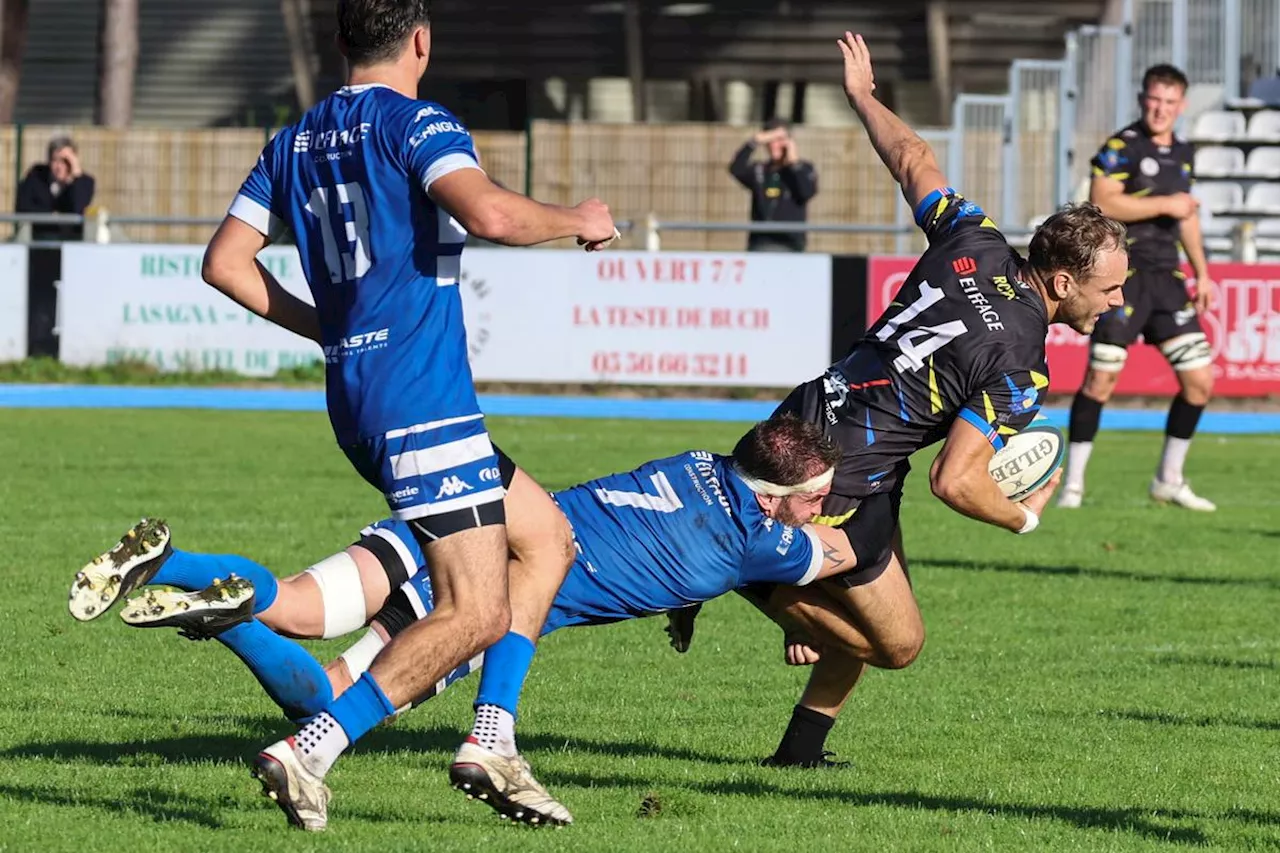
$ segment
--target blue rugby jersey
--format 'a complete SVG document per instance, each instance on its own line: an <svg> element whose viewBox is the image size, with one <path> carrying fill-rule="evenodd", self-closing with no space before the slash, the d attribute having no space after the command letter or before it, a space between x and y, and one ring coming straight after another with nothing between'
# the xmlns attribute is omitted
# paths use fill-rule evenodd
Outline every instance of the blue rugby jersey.
<svg viewBox="0 0 1280 853"><path fill-rule="evenodd" d="M426 195L431 182L457 169L480 168L469 132L454 116L438 104L408 98L383 85L343 87L308 111L297 123L282 130L268 144L228 212L266 235L276 237L286 225L295 237L303 268L319 313L326 367L328 407L338 443L346 445L396 429L479 415L470 369L458 282L466 231Z"/></svg>

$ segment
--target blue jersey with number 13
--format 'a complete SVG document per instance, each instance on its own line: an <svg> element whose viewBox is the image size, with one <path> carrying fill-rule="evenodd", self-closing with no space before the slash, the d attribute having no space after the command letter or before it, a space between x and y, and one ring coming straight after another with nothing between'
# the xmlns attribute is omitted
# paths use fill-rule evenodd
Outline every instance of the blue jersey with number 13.
<svg viewBox="0 0 1280 853"><path fill-rule="evenodd" d="M272 238L287 226L293 233L319 315L326 363L328 408L338 442L345 445L394 430L479 415L469 366L458 281L465 231L426 195L431 183L454 170L479 167L471 136L456 118L438 104L410 99L382 85L343 87L307 112L298 123L280 131L266 147L229 213Z"/></svg>

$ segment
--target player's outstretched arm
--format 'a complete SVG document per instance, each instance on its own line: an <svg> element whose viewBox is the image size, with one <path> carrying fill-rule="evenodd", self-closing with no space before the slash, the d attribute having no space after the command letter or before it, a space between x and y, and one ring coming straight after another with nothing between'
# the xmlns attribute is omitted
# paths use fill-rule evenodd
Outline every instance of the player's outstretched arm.
<svg viewBox="0 0 1280 853"><path fill-rule="evenodd" d="M876 151L896 181L900 184L905 198L913 210L934 190L948 186L948 182L939 167L930 146L897 116L874 97L875 84L869 52L861 36L847 32L838 42L844 61L844 86L849 103L859 116Z"/></svg>
<svg viewBox="0 0 1280 853"><path fill-rule="evenodd" d="M602 248L618 235L608 207L597 199L589 199L572 208L542 203L499 187L479 169L459 169L431 182L429 193L433 201L452 215L473 236L503 245L527 246L558 239L574 237L589 250Z"/></svg>
<svg viewBox="0 0 1280 853"><path fill-rule="evenodd" d="M941 451L935 459L930 471L930 483L933 494L954 510L969 517L1015 532L1033 529L1043 508L1051 496L1057 480L1050 480L1046 486L1018 504L1009 500L990 475L988 467L994 452L992 445L981 431L964 419L957 419L952 426ZM1026 512L1034 513L1037 520L1030 520Z"/></svg>
<svg viewBox="0 0 1280 853"><path fill-rule="evenodd" d="M203 259L202 276L206 282L248 310L300 336L319 342L321 335L318 315L314 307L285 290L274 277L255 257L270 243L269 239L257 230L234 216L227 216L210 242Z"/></svg>

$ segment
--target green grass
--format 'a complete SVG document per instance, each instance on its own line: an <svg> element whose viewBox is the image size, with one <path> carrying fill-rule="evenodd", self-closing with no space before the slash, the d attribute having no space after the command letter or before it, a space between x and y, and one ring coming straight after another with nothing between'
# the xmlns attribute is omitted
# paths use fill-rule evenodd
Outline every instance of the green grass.
<svg viewBox="0 0 1280 853"><path fill-rule="evenodd" d="M928 496L920 459L903 507L906 543L930 636L919 662L903 672L872 672L860 686L828 742L854 768L823 773L761 769L754 763L776 745L806 673L781 664L780 633L734 596L708 605L688 656L667 649L658 619L560 632L543 643L522 704L521 739L537 773L576 815L571 829L537 832L511 826L447 788L446 763L469 722L474 680L368 738L332 772L331 828L323 837L292 832L248 776L246 760L289 728L241 666L223 648L125 628L114 615L88 625L75 624L64 608L70 575L144 513L166 516L185 549L245 552L286 575L342 547L383 510L379 496L357 479L334 446L323 415L147 411L5 411L0 414L0 581L0 851L563 850L1062 850L1275 849L1280 846L1280 581L1275 558L1280 541L1280 438L1201 438L1190 468L1197 489L1219 501L1219 513L1203 517L1148 505L1144 489L1160 445L1157 434L1104 434L1097 443L1087 506L1075 513L1051 512L1033 536L1017 537L962 520ZM494 419L491 428L502 444L549 488L689 447L728 448L743 425ZM326 660L344 646L339 640L312 646Z"/></svg>

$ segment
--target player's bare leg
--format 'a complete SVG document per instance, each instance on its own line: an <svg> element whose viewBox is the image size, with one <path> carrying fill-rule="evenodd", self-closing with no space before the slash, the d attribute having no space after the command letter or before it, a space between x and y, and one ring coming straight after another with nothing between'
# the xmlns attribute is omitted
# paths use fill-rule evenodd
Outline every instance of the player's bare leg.
<svg viewBox="0 0 1280 853"><path fill-rule="evenodd" d="M473 731L456 753L449 775L455 787L493 807L501 816L535 825L564 825L572 822L572 815L539 784L516 745L514 729L517 702L540 634L556 594L575 557L572 532L565 517L546 492L523 471L517 470L506 497L509 547L511 554L509 573L512 630L486 652Z"/></svg>
<svg viewBox="0 0 1280 853"><path fill-rule="evenodd" d="M849 588L827 581L805 587L777 586L767 602L754 602L788 633L788 663L814 663L814 670L776 753L764 762L773 766L825 767L834 765L822 747L835 719L868 665L897 669L909 665L919 653L924 641L924 625L910 585L900 528L894 533L893 552L885 572L869 584ZM806 659L805 651L816 655L818 660Z"/></svg>
<svg viewBox="0 0 1280 853"><path fill-rule="evenodd" d="M1127 353L1124 348L1095 344L1091 350L1091 365L1103 358L1111 358L1106 370L1092 365L1072 403L1069 430L1069 449L1062 491L1057 502L1058 507L1066 509L1080 508L1083 499L1086 471L1096 435L1099 429L1102 409L1110 400L1119 378Z"/></svg>
<svg viewBox="0 0 1280 853"><path fill-rule="evenodd" d="M1215 503L1195 494L1183 476L1183 467L1196 428L1203 410L1212 397L1213 374L1211 365L1180 370L1171 354L1170 359L1180 386L1180 392L1171 405L1166 426L1166 433L1160 464L1150 486L1150 497L1158 502L1171 504L1198 511L1215 511ZM1168 345L1177 343L1178 338L1161 346L1167 355L1178 352L1177 348Z"/></svg>
<svg viewBox="0 0 1280 853"><path fill-rule="evenodd" d="M507 590L507 550L505 525L490 524L460 531L429 542L424 549L433 586L435 609L394 638L374 659L367 673L295 735L265 748L254 761L254 775L262 783L264 793L279 805L292 825L311 830L323 830L327 824L328 787L322 782L330 767L351 743L416 697L426 694L442 677L501 637L511 624Z"/></svg>

